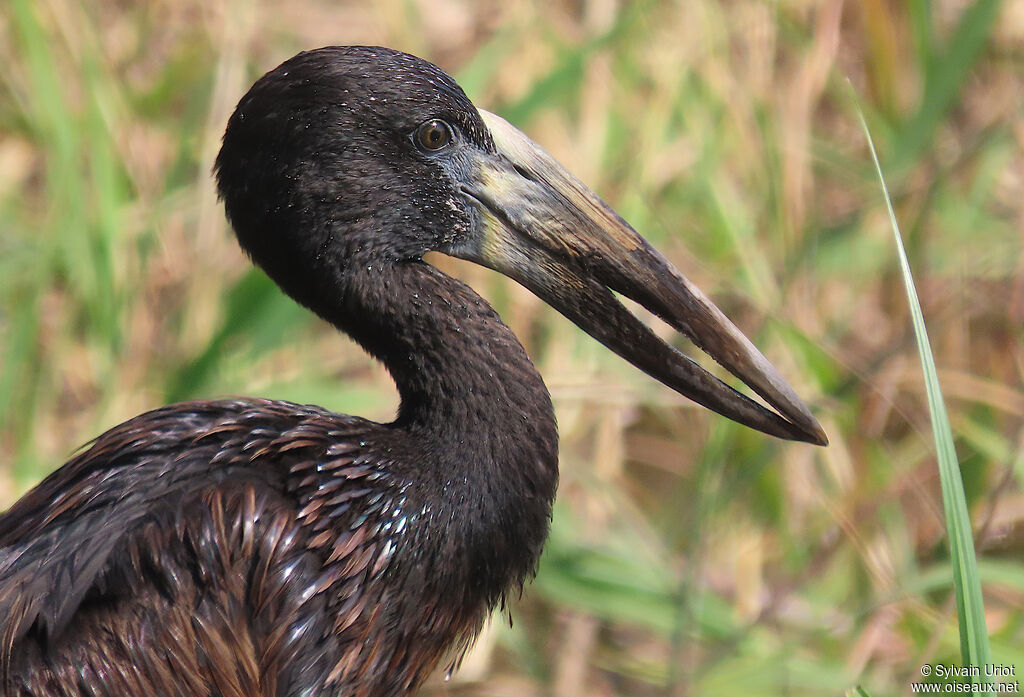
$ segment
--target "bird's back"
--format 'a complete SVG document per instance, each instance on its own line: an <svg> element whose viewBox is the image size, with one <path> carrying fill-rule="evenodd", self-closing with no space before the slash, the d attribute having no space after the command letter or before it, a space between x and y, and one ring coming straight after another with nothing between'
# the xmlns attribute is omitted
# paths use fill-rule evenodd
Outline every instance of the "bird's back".
<svg viewBox="0 0 1024 697"><path fill-rule="evenodd" d="M111 430L0 516L0 663L7 695L290 695L312 688L356 695L401 694L433 667L445 647L431 651L428 637L417 654L411 636L383 629L400 623L403 604L387 597L403 587L410 574L394 569L395 551L405 544L409 485L374 445L386 442L395 433L382 425L309 407L258 400L185 403L144 414ZM394 675L391 686L380 683L380 675ZM420 625L405 634L431 632Z"/></svg>

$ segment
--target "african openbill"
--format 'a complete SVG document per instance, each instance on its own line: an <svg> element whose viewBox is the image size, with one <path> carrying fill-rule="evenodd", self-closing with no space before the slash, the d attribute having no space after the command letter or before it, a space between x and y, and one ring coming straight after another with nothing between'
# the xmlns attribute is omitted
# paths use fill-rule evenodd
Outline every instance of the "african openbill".
<svg viewBox="0 0 1024 697"><path fill-rule="evenodd" d="M286 293L350 336L388 367L402 401L394 423L380 424L310 406L256 399L187 402L144 413L102 435L0 516L0 678L6 695L174 695L178 696L329 695L380 697L410 694L446 653L466 650L492 608L531 577L546 538L557 479L557 434L549 393L520 344L488 304L469 288L422 261L428 250L472 260L516 279L619 355L680 393L736 421L779 437L825 444L825 435L806 407L767 361L716 307L593 193L509 123L473 105L451 78L430 63L384 47L332 47L299 54L261 78L241 100L229 121L215 168L219 191L242 248ZM761 396L774 412L728 387L656 336L615 299L613 291L633 299L678 329Z"/></svg>

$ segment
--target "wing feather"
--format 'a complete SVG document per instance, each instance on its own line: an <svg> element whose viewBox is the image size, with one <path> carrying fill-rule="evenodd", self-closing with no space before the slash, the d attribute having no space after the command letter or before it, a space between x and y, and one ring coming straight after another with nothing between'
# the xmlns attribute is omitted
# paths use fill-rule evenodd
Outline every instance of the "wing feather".
<svg viewBox="0 0 1024 697"><path fill-rule="evenodd" d="M200 685L193 662L184 659L198 642L207 648L202 661L221 694L262 694L253 681L281 657L281 647L256 653L256 640L237 636L238 623L248 610L236 606L241 599L269 610L285 602L285 587L276 576L300 567L312 578L318 573L306 543L296 544L301 525L292 464L306 470L346 433L364 429L369 422L331 414L320 409L258 399L180 404L144 414L110 430L0 516L0 670L7 686L19 645L31 634L39 637L40 646L51 646L63 636L81 610L91 602L146 592L143 586L172 600L188 586L221 589L226 574L252 585L244 589L225 589L206 614L182 615L179 630L169 618L167 631L178 631L181 647L194 643L174 660L184 663L175 669L163 660L145 670L155 678L170 670L185 684ZM241 562L255 565L232 575L227 572ZM194 574L222 576L198 585Z"/></svg>

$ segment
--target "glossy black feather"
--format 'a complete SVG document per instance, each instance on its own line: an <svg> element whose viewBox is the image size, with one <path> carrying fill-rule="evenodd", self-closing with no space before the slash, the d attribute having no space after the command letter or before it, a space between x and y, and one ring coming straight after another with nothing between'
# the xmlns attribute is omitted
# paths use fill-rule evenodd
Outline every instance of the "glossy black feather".
<svg viewBox="0 0 1024 697"><path fill-rule="evenodd" d="M84 673L94 676L96 694L151 694L166 689L156 677L167 666L162 651L186 655L170 674L185 686L182 694L302 694L311 687L329 694L400 695L419 683L452 642L464 647L513 578L520 583L532 568L539 546L525 557L512 553L519 545L517 524L508 526L506 539L494 535L493 502L473 502L475 483L462 474L424 478L415 469L430 470L426 462L405 459L419 445L405 431L308 407L267 400L187 403L144 414L108 432L0 518L0 626L7 683L29 690L11 694L61 694Z"/></svg>

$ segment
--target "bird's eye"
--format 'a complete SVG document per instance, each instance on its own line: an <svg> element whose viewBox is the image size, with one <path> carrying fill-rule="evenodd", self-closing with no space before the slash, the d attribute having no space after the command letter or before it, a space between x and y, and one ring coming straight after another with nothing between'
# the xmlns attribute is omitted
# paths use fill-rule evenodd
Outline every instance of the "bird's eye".
<svg viewBox="0 0 1024 697"><path fill-rule="evenodd" d="M415 142L420 149L426 152L435 152L440 150L450 144L452 140L452 131L451 126L443 120L435 119L430 119L419 126L416 131L414 136Z"/></svg>

